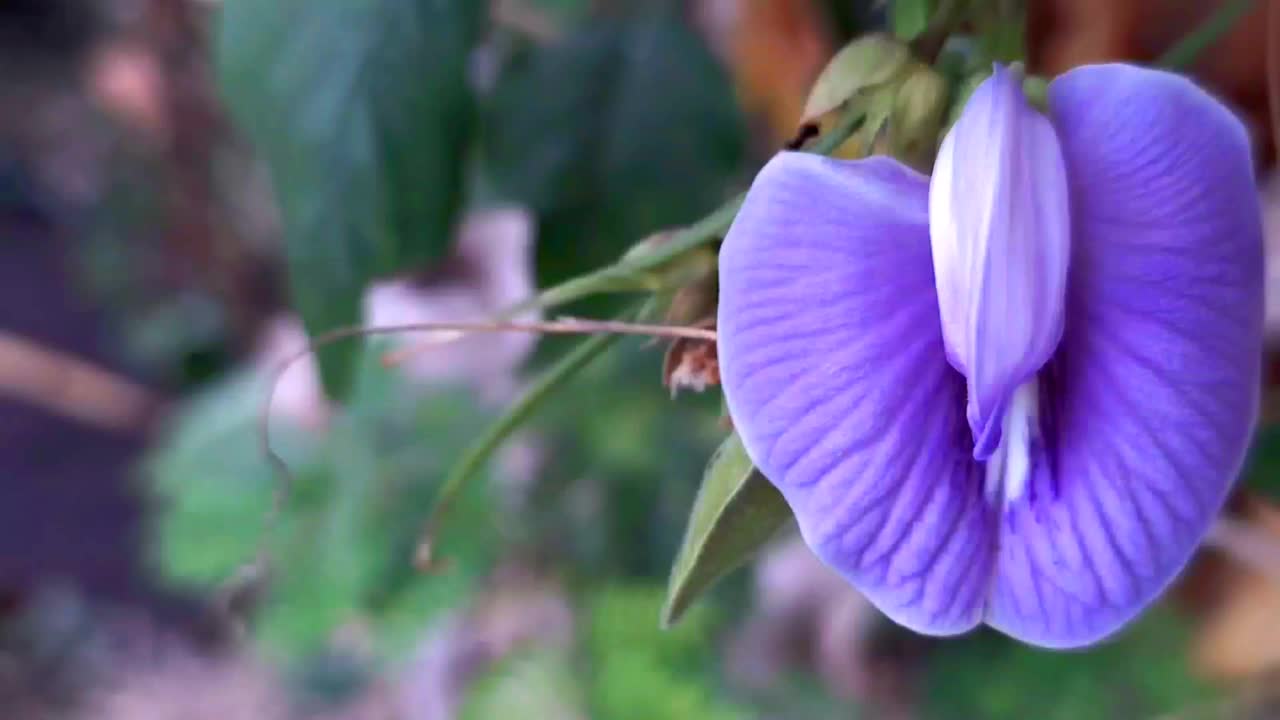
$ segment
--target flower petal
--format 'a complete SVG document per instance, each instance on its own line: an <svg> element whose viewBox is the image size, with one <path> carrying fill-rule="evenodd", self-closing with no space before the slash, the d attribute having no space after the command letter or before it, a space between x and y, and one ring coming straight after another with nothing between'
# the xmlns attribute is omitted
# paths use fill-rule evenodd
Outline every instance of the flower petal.
<svg viewBox="0 0 1280 720"><path fill-rule="evenodd" d="M921 632L939 634L961 633L980 622L992 566L994 529L990 506L983 501L981 468L972 458L972 439L964 421L964 380L946 361L933 281L927 222L927 179L891 160L879 158L850 162L788 152L773 159L758 176L720 252L719 344L723 387L735 426L754 462L787 497L808 545L895 621Z"/></svg>
<svg viewBox="0 0 1280 720"><path fill-rule="evenodd" d="M1001 530L998 569L987 622L1024 641L1058 648L1084 645L1112 634L1160 594L1186 563L1219 510L1241 464L1255 420L1260 379L1263 309L1263 252L1259 210L1246 132L1226 108L1182 77L1122 64L1075 69L1054 81L1050 89L1052 116L1068 164L1074 228L1066 323L1061 349L1045 375L1046 445L1023 500L1010 506Z"/></svg>
<svg viewBox="0 0 1280 720"><path fill-rule="evenodd" d="M987 461L1000 443L1004 414L1017 388L1033 377L1054 353L1063 332L1063 313L1070 246L1070 224L1066 173L1058 140L1047 118L1031 107L1023 95L1020 74L997 66L993 75L976 88L962 114L942 143L930 187L930 230L935 275L948 358L968 381L968 418L976 443L976 459Z"/></svg>

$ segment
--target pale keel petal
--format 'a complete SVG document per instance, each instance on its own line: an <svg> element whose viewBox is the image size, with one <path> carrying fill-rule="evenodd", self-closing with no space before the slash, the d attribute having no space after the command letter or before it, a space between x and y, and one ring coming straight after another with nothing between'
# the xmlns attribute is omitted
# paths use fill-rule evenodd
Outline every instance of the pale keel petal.
<svg viewBox="0 0 1280 720"><path fill-rule="evenodd" d="M977 459L987 460L1000 442L1005 411L1018 388L1051 358L1061 336L1070 244L1070 222L1066 173L1058 140L1048 120L1025 101L1018 74L997 66L993 75L977 88L941 146L930 187L930 228L932 253L948 359L968 380L968 419L975 438Z"/></svg>

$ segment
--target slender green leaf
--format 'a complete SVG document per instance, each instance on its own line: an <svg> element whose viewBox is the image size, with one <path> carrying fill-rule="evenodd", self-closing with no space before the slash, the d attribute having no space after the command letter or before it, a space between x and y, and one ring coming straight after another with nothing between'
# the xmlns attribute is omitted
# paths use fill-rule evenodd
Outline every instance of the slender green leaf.
<svg viewBox="0 0 1280 720"><path fill-rule="evenodd" d="M1223 38L1254 6L1254 0L1233 0L1222 4L1199 26L1170 49L1156 61L1157 66L1173 70L1182 70L1192 65L1203 52Z"/></svg>
<svg viewBox="0 0 1280 720"><path fill-rule="evenodd" d="M752 464L737 434L728 437L712 458L693 508L683 543L673 566L661 620L665 627L677 621L695 600L722 576L746 562L792 518L792 513L781 494Z"/></svg>
<svg viewBox="0 0 1280 720"><path fill-rule="evenodd" d="M617 334L601 333L583 340L542 374L513 405L470 444L460 459L449 470L438 494L427 527L434 531L445 519L454 499L479 472L503 443L551 396L622 336Z"/></svg>
<svg viewBox="0 0 1280 720"><path fill-rule="evenodd" d="M217 52L221 84L233 115L269 165L284 218L292 298L311 335L358 321L363 288L375 277L442 256L448 248L462 194L464 157L472 127L473 105L466 77L467 59L484 15L485 2L468 0L227 0L221 15ZM320 361L327 391L340 396L348 385L357 344L345 342L322 351Z"/></svg>

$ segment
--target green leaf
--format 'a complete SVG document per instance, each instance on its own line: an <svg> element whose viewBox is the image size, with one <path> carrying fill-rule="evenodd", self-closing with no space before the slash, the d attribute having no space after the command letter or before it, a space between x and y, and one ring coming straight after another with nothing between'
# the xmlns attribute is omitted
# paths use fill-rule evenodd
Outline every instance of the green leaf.
<svg viewBox="0 0 1280 720"><path fill-rule="evenodd" d="M744 124L727 77L700 39L676 19L657 16L589 26L552 46L532 49L504 69L486 111L483 134L484 166L499 194L533 208L539 213L539 285L547 286L613 261L628 247L655 231L689 224L724 200L741 171L746 147Z"/></svg>
<svg viewBox="0 0 1280 720"><path fill-rule="evenodd" d="M891 9L890 23L895 35L904 40L911 40L925 30L928 25L931 14L932 0L891 0L890 11Z"/></svg>
<svg viewBox="0 0 1280 720"><path fill-rule="evenodd" d="M363 289L373 278L442 256L448 249L462 194L464 166L474 111L466 75L468 54L476 39L486 3L469 0L227 0L221 15L217 50L220 81L233 115L269 165L285 225L292 300L311 334L358 322ZM341 343L319 354L327 392L340 397L348 387L357 343Z"/></svg>
<svg viewBox="0 0 1280 720"><path fill-rule="evenodd" d="M664 627L676 622L690 605L719 578L746 562L792 518L791 510L778 490L752 464L737 434L728 437L712 458L693 508L683 543L673 566L661 619Z"/></svg>
<svg viewBox="0 0 1280 720"><path fill-rule="evenodd" d="M666 633L649 624L634 622L635 617L651 616L660 609L662 588L629 583L608 585L594 592L587 604L587 652L591 670L588 676L592 716L617 720L741 720L756 716L730 702L723 694L715 648L716 629L720 622L713 607L694 608L680 626Z"/></svg>

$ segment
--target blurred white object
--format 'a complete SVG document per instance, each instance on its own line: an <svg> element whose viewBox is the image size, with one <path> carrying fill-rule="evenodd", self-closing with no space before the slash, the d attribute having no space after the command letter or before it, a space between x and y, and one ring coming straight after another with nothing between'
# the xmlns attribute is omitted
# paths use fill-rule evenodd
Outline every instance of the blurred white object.
<svg viewBox="0 0 1280 720"><path fill-rule="evenodd" d="M423 287L402 280L375 284L366 296L364 317L366 324L373 327L410 323L487 321L504 309L530 297L535 291L532 269L532 255L535 221L531 214L522 209L506 208L479 212L467 217L460 230L456 246L457 276ZM411 332L393 336L400 346L422 346L400 366L411 379L426 383L465 379L478 384L480 389L499 398L510 394L513 373L537 343L537 337L529 333L507 332L499 333ZM541 315L535 309L513 318L522 321L536 321ZM507 387L494 389L492 384L505 382ZM430 344L431 340L444 341L434 348Z"/></svg>
<svg viewBox="0 0 1280 720"><path fill-rule="evenodd" d="M530 297L535 290L533 259L535 217L521 208L496 208L472 213L460 226L454 252L446 270L423 282L401 279L376 282L364 297L363 322L369 327L438 322L485 322L506 308ZM468 333L415 331L390 336L392 346L413 349L398 367L409 379L424 386L458 381L472 385L486 402L500 403L509 399L517 389L516 371L539 340L531 333ZM322 389L313 355L296 360L281 376L272 403L272 419L286 418L306 428L320 429L332 413ZM274 319L265 330L256 363L268 377L286 360L306 346L306 336L300 320L290 313ZM537 321L541 314L534 309L512 319L523 321Z"/></svg>
<svg viewBox="0 0 1280 720"><path fill-rule="evenodd" d="M306 355L292 362L275 383L272 396L271 419L285 418L306 429L319 430L327 423L331 409L321 389L317 365L313 355ZM260 370L264 385L263 394L268 391L266 384L271 382L277 369L307 344L307 336L299 319L292 315L278 315L268 323L263 332L255 364Z"/></svg>

